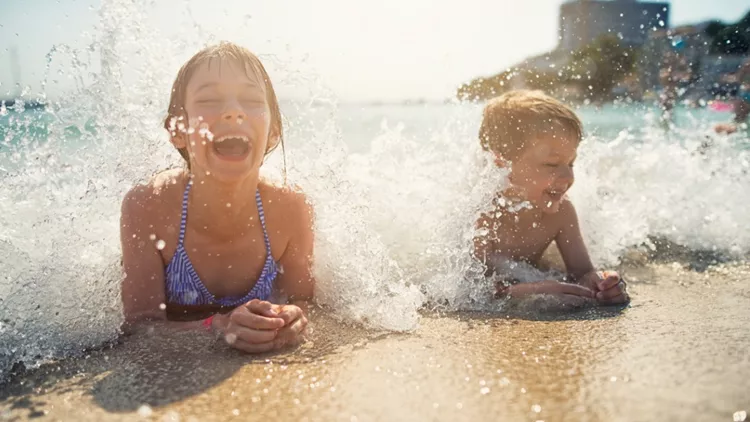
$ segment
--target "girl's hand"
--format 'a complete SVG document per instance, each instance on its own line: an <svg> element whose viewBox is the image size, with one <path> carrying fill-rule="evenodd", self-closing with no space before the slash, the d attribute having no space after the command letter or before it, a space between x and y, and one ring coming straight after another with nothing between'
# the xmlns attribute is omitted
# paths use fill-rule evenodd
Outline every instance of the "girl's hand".
<svg viewBox="0 0 750 422"><path fill-rule="evenodd" d="M305 339L306 328L308 324L308 320L301 308L295 305L274 305L278 316L283 319L285 323L284 327L279 330L276 337L273 341L275 350L288 346L295 346L301 344Z"/></svg>
<svg viewBox="0 0 750 422"><path fill-rule="evenodd" d="M222 333L224 339L230 346L248 353L262 353L276 349L276 340L281 329L285 327L289 315L279 315L279 306L266 301L255 299L246 304L238 307L227 315L216 315L212 321L212 327Z"/></svg>

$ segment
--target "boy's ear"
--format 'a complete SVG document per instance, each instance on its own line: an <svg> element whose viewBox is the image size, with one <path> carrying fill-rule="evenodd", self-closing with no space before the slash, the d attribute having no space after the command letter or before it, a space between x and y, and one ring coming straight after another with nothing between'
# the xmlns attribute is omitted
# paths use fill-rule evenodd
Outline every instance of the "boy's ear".
<svg viewBox="0 0 750 422"><path fill-rule="evenodd" d="M503 168L509 167L509 163L501 154L497 153L493 153L494 157L494 161L497 166Z"/></svg>

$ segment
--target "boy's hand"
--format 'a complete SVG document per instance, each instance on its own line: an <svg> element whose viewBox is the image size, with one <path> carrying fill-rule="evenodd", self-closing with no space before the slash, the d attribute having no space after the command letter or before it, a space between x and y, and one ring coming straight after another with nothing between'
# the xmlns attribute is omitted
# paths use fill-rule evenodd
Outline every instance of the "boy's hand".
<svg viewBox="0 0 750 422"><path fill-rule="evenodd" d="M545 281L521 283L509 286L503 286L498 283L496 296L501 297L515 297L517 298L535 294L546 294L569 295L587 298L594 298L595 291L587 287L577 284L565 283L553 280L543 280Z"/></svg>
<svg viewBox="0 0 750 422"><path fill-rule="evenodd" d="M591 272L585 275L581 280L581 284L589 288L595 292L595 297L599 303L607 305L621 304L629 302L630 298L627 292L627 286L624 280L622 280L618 273L614 271L603 271L601 272Z"/></svg>

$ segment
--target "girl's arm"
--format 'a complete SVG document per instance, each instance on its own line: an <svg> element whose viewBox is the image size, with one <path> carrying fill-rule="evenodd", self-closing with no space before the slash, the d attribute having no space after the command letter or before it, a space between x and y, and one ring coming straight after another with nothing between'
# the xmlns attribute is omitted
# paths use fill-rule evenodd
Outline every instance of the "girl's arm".
<svg viewBox="0 0 750 422"><path fill-rule="evenodd" d="M122 251L122 262L125 275L121 285L121 293L125 318L124 329L128 332L136 323L150 320L166 320L166 314L163 308L165 301L165 287L164 264L154 242L150 237L154 230L149 225L153 216L157 214L151 207L149 187L142 186L133 188L122 201L120 228Z"/></svg>
<svg viewBox="0 0 750 422"><path fill-rule="evenodd" d="M313 210L303 194L296 192L291 192L292 197L287 212L287 224L291 233L290 239L284 252L279 261L281 269L277 282L280 293L288 298L289 303L298 305L304 310L314 294L315 281L312 271L312 264L314 249L313 214Z"/></svg>

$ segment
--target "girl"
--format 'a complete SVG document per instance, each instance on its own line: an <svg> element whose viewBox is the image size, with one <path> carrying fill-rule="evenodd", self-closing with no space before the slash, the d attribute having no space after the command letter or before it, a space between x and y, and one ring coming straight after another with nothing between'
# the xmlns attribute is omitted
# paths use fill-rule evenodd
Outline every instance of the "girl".
<svg viewBox="0 0 750 422"><path fill-rule="evenodd" d="M287 187L274 186L260 179L259 171L265 157L283 142L282 123L277 97L267 73L257 57L246 49L231 43L221 43L198 52L181 68L173 85L165 128L169 131L172 143L187 162L187 169L170 170L157 175L146 186L136 186L128 192L122 203L121 236L125 276L121 287L126 329L147 320L171 320L173 325L205 326L220 332L231 346L249 353L265 352L301 342L307 322L304 309L313 295L314 281L311 271L313 248L312 211L303 194ZM281 305L269 302L273 290L290 304Z"/></svg>

